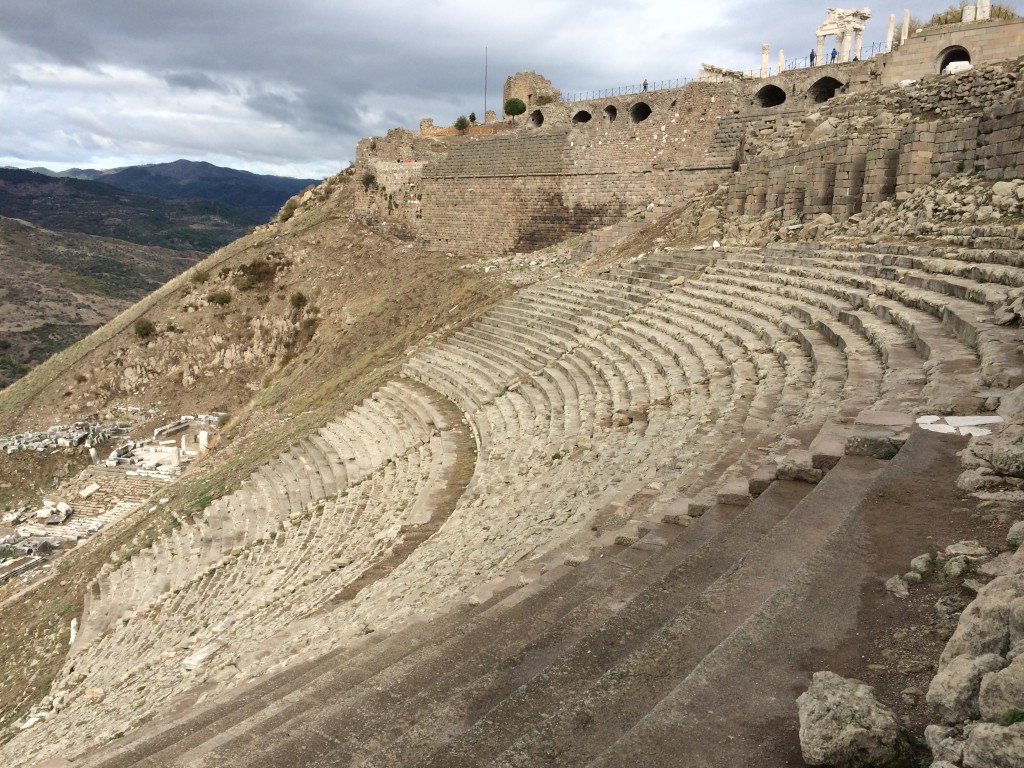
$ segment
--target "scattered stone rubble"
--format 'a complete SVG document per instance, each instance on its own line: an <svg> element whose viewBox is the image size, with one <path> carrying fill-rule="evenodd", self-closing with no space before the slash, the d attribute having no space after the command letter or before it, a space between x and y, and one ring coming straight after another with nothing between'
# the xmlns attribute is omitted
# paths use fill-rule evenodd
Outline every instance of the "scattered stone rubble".
<svg viewBox="0 0 1024 768"><path fill-rule="evenodd" d="M9 455L17 451L31 451L42 452L58 448L81 446L90 448L116 437L126 435L130 430L130 425L123 423L98 423L76 422L69 426L55 425L43 432L33 432L13 435L0 442L0 447Z"/></svg>

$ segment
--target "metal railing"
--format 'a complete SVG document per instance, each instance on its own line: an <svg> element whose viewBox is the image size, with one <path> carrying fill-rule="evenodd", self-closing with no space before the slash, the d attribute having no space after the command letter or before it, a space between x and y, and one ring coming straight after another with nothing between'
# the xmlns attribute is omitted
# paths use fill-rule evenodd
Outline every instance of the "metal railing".
<svg viewBox="0 0 1024 768"><path fill-rule="evenodd" d="M566 102L583 101L610 97L614 96L631 95L641 93L680 88L693 81L695 78L677 78L671 79L631 85L610 88L606 89L565 94L562 95L561 101Z"/></svg>
<svg viewBox="0 0 1024 768"><path fill-rule="evenodd" d="M562 93L561 102L578 102L618 96L632 95L656 91L681 88L697 79L684 77L650 82L589 91ZM863 46L863 61L887 52L885 42L878 42ZM788 60L782 71L789 71L811 67L809 55ZM761 79L760 70L748 70L738 73L749 79ZM830 63L830 51L822 56L823 61L817 61L816 66L837 66L840 62ZM780 69L776 66L768 69L766 77L772 77L780 74ZM708 79L713 82L716 77Z"/></svg>

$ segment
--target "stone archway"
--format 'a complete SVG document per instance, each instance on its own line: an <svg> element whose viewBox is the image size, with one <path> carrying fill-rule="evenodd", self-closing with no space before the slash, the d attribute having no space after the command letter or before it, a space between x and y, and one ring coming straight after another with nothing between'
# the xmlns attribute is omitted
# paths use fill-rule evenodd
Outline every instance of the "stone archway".
<svg viewBox="0 0 1024 768"><path fill-rule="evenodd" d="M810 86L807 93L814 103L821 103L827 101L834 97L843 86L840 81L832 77L822 77Z"/></svg>
<svg viewBox="0 0 1024 768"><path fill-rule="evenodd" d="M646 102L638 102L630 108L630 120L634 123L639 123L645 121L652 113L652 109Z"/></svg>
<svg viewBox="0 0 1024 768"><path fill-rule="evenodd" d="M757 92L754 97L754 102L759 106L763 108L771 108L783 104L786 100L786 92L776 85L766 85Z"/></svg>
<svg viewBox="0 0 1024 768"><path fill-rule="evenodd" d="M939 54L938 61L938 71L940 74L944 72L950 64L961 62L968 64L972 63L971 55L967 49L959 45L955 45L945 49Z"/></svg>
<svg viewBox="0 0 1024 768"><path fill-rule="evenodd" d="M592 115L589 111L585 110L579 110L572 118L572 124L584 124L588 122L592 119Z"/></svg>
<svg viewBox="0 0 1024 768"><path fill-rule="evenodd" d="M541 110L537 109L532 112L529 117L529 121L531 125L538 127L542 126L544 122L544 116Z"/></svg>
<svg viewBox="0 0 1024 768"><path fill-rule="evenodd" d="M617 117L617 108L613 105L609 105L604 108L603 113L605 117L609 123L614 122Z"/></svg>

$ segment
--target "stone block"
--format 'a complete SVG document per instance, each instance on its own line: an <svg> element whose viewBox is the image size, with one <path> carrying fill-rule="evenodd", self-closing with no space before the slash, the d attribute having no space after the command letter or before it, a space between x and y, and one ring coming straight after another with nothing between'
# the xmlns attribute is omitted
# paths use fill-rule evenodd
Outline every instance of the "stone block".
<svg viewBox="0 0 1024 768"><path fill-rule="evenodd" d="M862 427L854 430L847 436L845 447L846 454L853 455L869 456L880 459L887 460L892 458L897 454L902 443L897 437L893 430L882 428L873 429Z"/></svg>
<svg viewBox="0 0 1024 768"><path fill-rule="evenodd" d="M811 447L811 452L812 466L825 472L831 470L841 459L845 452L845 445L839 438L826 438L814 442Z"/></svg>
<svg viewBox="0 0 1024 768"><path fill-rule="evenodd" d="M748 481L743 478L731 478L724 483L719 489L716 495L717 504L743 506L748 504L751 499L749 493Z"/></svg>
<svg viewBox="0 0 1024 768"><path fill-rule="evenodd" d="M767 490L777 477L777 465L773 462L767 462L759 467L748 480L748 487L749 495L755 498Z"/></svg>

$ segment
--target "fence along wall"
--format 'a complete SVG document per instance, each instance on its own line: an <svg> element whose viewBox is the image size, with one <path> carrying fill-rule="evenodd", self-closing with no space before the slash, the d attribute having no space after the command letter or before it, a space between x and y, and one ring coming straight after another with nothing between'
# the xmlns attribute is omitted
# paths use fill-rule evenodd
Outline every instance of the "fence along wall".
<svg viewBox="0 0 1024 768"><path fill-rule="evenodd" d="M842 219L887 200L904 200L916 186L926 184L941 173L973 173L992 180L1022 177L1024 168L1024 58L1013 62L979 68L959 75L938 77L902 88L891 88L834 100L816 116L776 126L772 135L747 135L747 155L729 186L729 213L754 214L782 207L785 217L829 213Z"/></svg>

